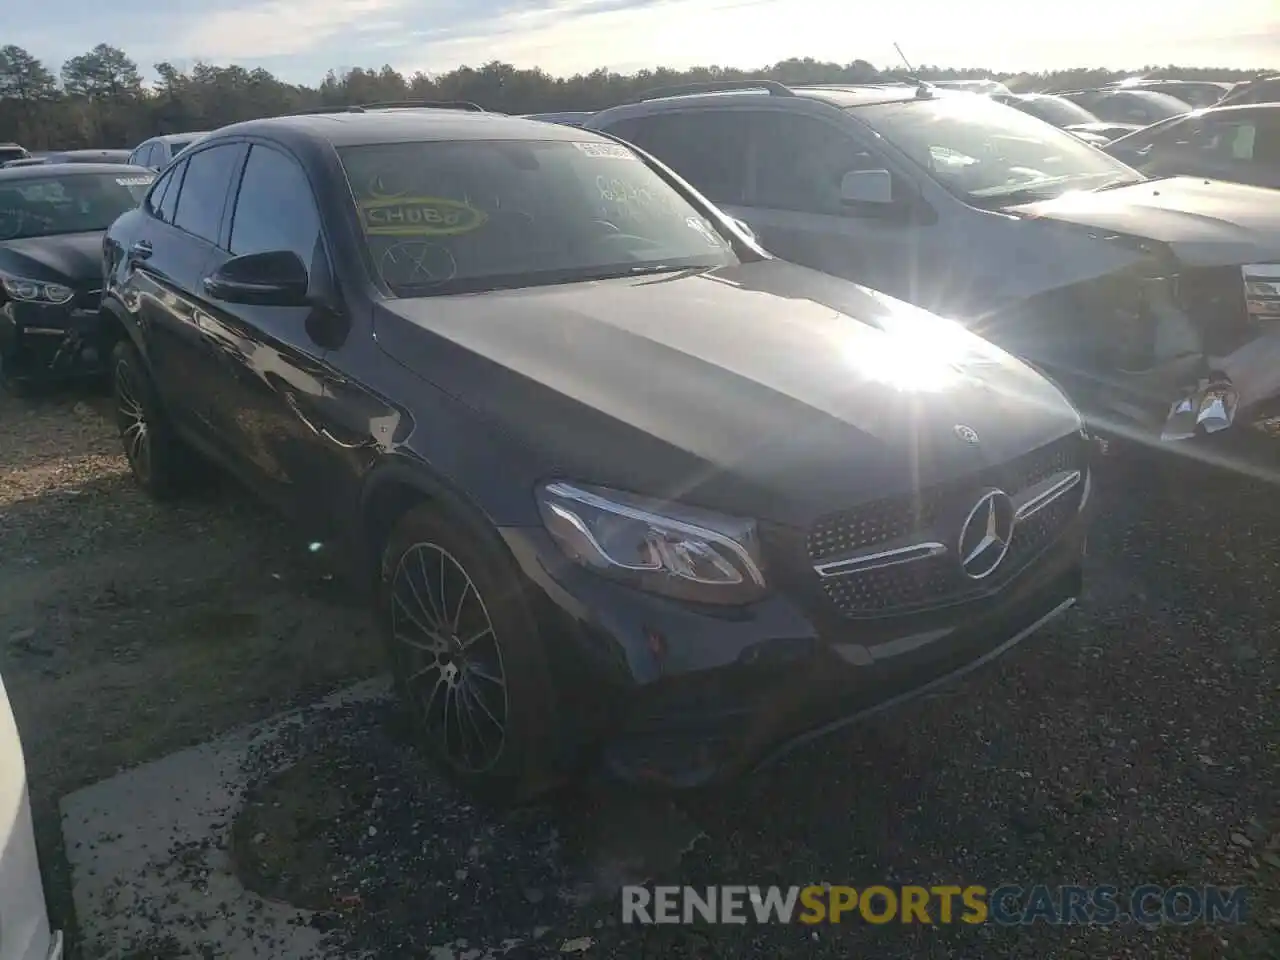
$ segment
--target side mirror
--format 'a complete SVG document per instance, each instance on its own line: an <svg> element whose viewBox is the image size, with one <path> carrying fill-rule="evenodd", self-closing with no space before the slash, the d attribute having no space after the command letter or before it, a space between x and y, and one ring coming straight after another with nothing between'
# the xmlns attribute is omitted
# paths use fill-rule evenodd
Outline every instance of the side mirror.
<svg viewBox="0 0 1280 960"><path fill-rule="evenodd" d="M754 242L758 242L758 238L753 230L747 223L740 219L736 218L730 218L737 228L750 239Z"/></svg>
<svg viewBox="0 0 1280 960"><path fill-rule="evenodd" d="M850 171L843 175L841 183L841 199L843 204L888 204L893 203L892 177L889 171L883 169Z"/></svg>
<svg viewBox="0 0 1280 960"><path fill-rule="evenodd" d="M204 290L213 298L231 303L279 306L304 306L308 304L309 277L307 268L296 253L289 251L272 251L235 257L227 261L203 281Z"/></svg>

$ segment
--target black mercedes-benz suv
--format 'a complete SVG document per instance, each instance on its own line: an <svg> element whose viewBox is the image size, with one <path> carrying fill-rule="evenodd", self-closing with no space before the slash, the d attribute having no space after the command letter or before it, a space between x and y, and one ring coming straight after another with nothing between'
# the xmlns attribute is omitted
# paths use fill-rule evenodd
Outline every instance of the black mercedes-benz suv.
<svg viewBox="0 0 1280 960"><path fill-rule="evenodd" d="M426 741L461 781L507 795L545 788L593 746L621 776L679 787L730 775L779 748L932 686L1002 652L1068 606L1079 593L1089 479L1080 418L1059 391L1027 366L949 322L857 285L774 259L666 167L602 134L468 109L382 109L247 121L215 132L160 176L139 208L117 220L106 239L106 309L120 327L113 363L120 432L136 479L156 496L174 493L199 462L222 465L330 545L373 590L396 681Z"/></svg>

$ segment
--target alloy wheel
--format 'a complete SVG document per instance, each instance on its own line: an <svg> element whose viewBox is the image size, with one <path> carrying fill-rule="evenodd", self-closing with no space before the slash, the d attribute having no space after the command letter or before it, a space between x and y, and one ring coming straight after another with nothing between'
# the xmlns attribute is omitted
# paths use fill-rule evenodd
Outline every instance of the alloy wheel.
<svg viewBox="0 0 1280 960"><path fill-rule="evenodd" d="M483 773L495 767L503 753L509 708L501 649L486 604L463 566L446 550L430 542L410 546L401 557L390 586L391 626L394 643L403 665L405 691L423 727L449 763L466 773Z"/></svg>
<svg viewBox="0 0 1280 960"><path fill-rule="evenodd" d="M126 457L137 473L145 480L151 477L152 436L145 410L138 398L139 392L135 374L128 363L122 361L117 364L115 373L116 385L116 414Z"/></svg>

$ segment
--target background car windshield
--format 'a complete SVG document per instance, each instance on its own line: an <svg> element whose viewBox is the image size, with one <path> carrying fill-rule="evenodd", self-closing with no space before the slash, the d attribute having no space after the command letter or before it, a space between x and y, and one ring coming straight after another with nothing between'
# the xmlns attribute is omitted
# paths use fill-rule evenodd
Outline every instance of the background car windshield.
<svg viewBox="0 0 1280 960"><path fill-rule="evenodd" d="M975 199L1027 193L1048 198L1073 189L1087 189L1114 182L1139 181L1142 175L1091 146L1037 118L986 98L958 96L870 105L856 108L856 115L932 174L947 189L958 196Z"/></svg>
<svg viewBox="0 0 1280 960"><path fill-rule="evenodd" d="M137 206L154 177L135 173L54 176L0 182L0 241L63 234L104 230L120 215Z"/></svg>
<svg viewBox="0 0 1280 960"><path fill-rule="evenodd" d="M1063 127L1074 124L1095 123L1099 119L1082 107L1062 98L1050 96L1037 96L1023 99L1019 105L1027 112L1056 126Z"/></svg>
<svg viewBox="0 0 1280 960"><path fill-rule="evenodd" d="M170 156L175 156L189 145L193 141L187 140L169 141L169 148Z"/></svg>
<svg viewBox="0 0 1280 960"><path fill-rule="evenodd" d="M552 141L458 141L382 144L346 148L338 151L356 201L373 268L396 296L421 296L633 274L651 270L722 266L738 261L728 241L693 207L631 151L615 143Z"/></svg>
<svg viewBox="0 0 1280 960"><path fill-rule="evenodd" d="M1127 91L1113 96L1117 101L1125 97L1131 98L1140 98L1147 118L1152 122L1186 114L1190 108L1190 104L1180 98L1161 92L1145 90Z"/></svg>

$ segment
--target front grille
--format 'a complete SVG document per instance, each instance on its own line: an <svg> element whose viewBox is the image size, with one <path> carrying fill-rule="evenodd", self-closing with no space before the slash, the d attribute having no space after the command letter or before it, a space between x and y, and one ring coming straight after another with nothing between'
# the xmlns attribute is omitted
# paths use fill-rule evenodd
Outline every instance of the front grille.
<svg viewBox="0 0 1280 960"><path fill-rule="evenodd" d="M1014 497L1051 478L1085 470L1085 441L1073 434L960 482L932 486L910 496L882 499L822 517L810 529L806 543L809 561L816 566L856 554L860 556L916 544L936 544L933 554L924 553L909 560L819 579L827 600L847 619L901 614L957 602L994 591L1009 582L1060 535L1080 507L1084 481L1015 525L1007 554L995 573L975 581L963 573L955 550L962 522L985 489L996 486Z"/></svg>
<svg viewBox="0 0 1280 960"><path fill-rule="evenodd" d="M82 310L96 310L100 308L103 291L101 288L91 290L78 292L72 301L75 308Z"/></svg>

